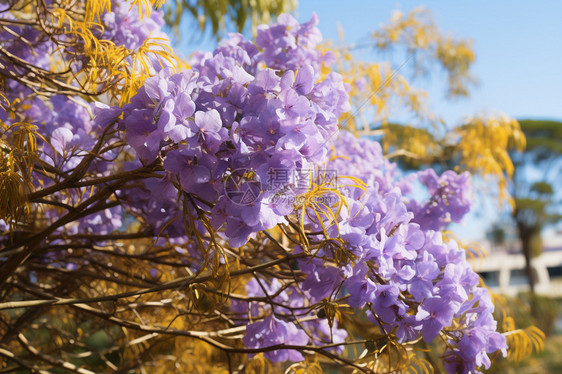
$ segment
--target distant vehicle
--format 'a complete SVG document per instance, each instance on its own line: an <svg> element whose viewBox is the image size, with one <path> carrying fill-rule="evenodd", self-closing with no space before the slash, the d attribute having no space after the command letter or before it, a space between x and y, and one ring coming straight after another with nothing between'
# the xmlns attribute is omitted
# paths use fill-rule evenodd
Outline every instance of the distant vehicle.
<svg viewBox="0 0 562 374"><path fill-rule="evenodd" d="M494 292L513 296L520 292L529 291L528 279L525 269L525 260L523 254L501 253L497 253L481 259L476 259L474 263L474 270L481 275L487 286L491 288ZM537 281L535 288L537 294L553 297L562 297L562 247L547 249L538 257L533 259L531 264Z"/></svg>

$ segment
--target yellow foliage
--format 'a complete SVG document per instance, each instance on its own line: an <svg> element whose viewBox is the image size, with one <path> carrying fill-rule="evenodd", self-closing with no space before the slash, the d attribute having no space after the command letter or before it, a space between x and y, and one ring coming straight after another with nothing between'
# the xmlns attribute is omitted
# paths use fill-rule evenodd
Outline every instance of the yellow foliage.
<svg viewBox="0 0 562 374"><path fill-rule="evenodd" d="M337 68L351 88L352 112L344 114L341 119L342 127L359 135L384 135L383 146L388 157L405 156L414 159L412 165L452 160L458 162L458 168L497 180L500 200L513 203L507 192L507 184L513 174L513 164L509 156L510 148L523 149L525 145L525 138L517 121L504 115L470 118L461 126L447 130L447 134L442 136L444 127L437 127L442 121L428 110L425 100L427 92L413 88L405 77L398 73L403 66L395 66L382 62L364 62L353 59L352 50L358 46L336 47L329 43L323 46L325 54L330 51L336 55ZM404 46L414 61L416 73L426 73L433 62L440 64L447 74L449 92L451 96L466 96L468 84L473 82L469 69L475 58L471 42L442 35L425 9L417 8L407 14L395 11L390 22L371 34L374 45L374 49L387 50L395 46ZM428 124L424 128L389 124L388 120L394 103L410 112L420 121ZM372 130L372 124L377 124L378 130ZM330 71L324 66L323 75ZM339 36L343 40L343 31Z"/></svg>
<svg viewBox="0 0 562 374"><path fill-rule="evenodd" d="M409 365L402 371L407 374L434 374L434 368L427 360L411 355Z"/></svg>
<svg viewBox="0 0 562 374"><path fill-rule="evenodd" d="M31 174L37 158L37 137L44 138L36 132L37 127L28 123L16 121L9 125L0 120L0 197L0 219L4 220L10 227L23 218L28 209L27 193L34 189ZM1 108L14 118L20 100L14 100L11 104L2 94L1 98L6 101L6 104L1 104Z"/></svg>
<svg viewBox="0 0 562 374"><path fill-rule="evenodd" d="M21 174L17 172L16 163L12 152L5 154L2 149L0 152L0 196L3 196L0 200L0 219L4 220L10 227L24 216L27 206L27 202L25 186L25 182ZM1 142L0 146L4 146Z"/></svg>
<svg viewBox="0 0 562 374"><path fill-rule="evenodd" d="M384 133L383 143L383 151L389 158L395 156L407 156L411 158L419 160L421 162L435 159L442 153L443 147L431 132L425 129L418 128L393 124L383 124L381 127Z"/></svg>
<svg viewBox="0 0 562 374"><path fill-rule="evenodd" d="M514 167L509 155L509 150L513 148L523 150L525 146L525 137L517 121L505 115L484 117L472 117L467 119L463 125L454 129L449 135L449 143L454 144L454 151L460 158L460 166L464 169L483 176L497 178L499 187L500 201L507 200L513 207L513 200L507 192L507 182L513 175Z"/></svg>
<svg viewBox="0 0 562 374"><path fill-rule="evenodd" d="M515 330L504 333L506 337L509 348L508 353L508 359L518 362L533 355L533 351L540 352L544 349L544 345L545 335L541 330L534 326L531 326L524 329Z"/></svg>
<svg viewBox="0 0 562 374"><path fill-rule="evenodd" d="M448 76L448 91L450 96L468 96L468 85L474 82L474 78L470 74L469 69L475 58L471 40L455 39L442 35L433 21L430 12L422 7L418 7L407 14L395 10L388 24L373 32L371 36L379 49L386 50L396 45L404 46L408 52L415 55L415 68L417 73L426 73L434 62L438 63L444 69Z"/></svg>
<svg viewBox="0 0 562 374"><path fill-rule="evenodd" d="M21 13L22 18L45 17L36 21L48 24L49 36L67 55L73 51L80 59L80 72L74 72L76 60L61 53L54 53L50 56L51 60L50 70L58 83L85 93L97 95L107 93L115 102L118 97L122 106L129 100L148 77L155 74L151 61L156 60L163 66L176 70L189 67L176 56L169 46L169 42L159 38L149 38L137 49L131 50L100 38L103 33L103 26L101 22L104 13L111 11L111 0L84 0L77 3L58 3L48 7L44 13L33 8L40 5L32 3ZM163 6L164 0L133 0L131 7L137 6L140 18L149 16L152 8Z"/></svg>
<svg viewBox="0 0 562 374"><path fill-rule="evenodd" d="M522 329L517 328L514 317L515 312L521 312L521 309L528 309L523 312L528 315L530 312L529 306L517 299L513 299L509 297L489 292L494 302L497 307L497 311L501 312L496 319L498 322L498 330L504 333L508 347L507 359L517 362L532 356L533 352L537 353L544 350L544 346L545 336L544 332L537 327L532 325Z"/></svg>
<svg viewBox="0 0 562 374"><path fill-rule="evenodd" d="M312 221L316 220L321 226L325 238L328 239L326 221L329 225L336 222L338 214L344 206L347 207L347 203L340 191L344 187L355 188L365 190L365 183L358 178L349 176L339 176L338 181L332 180L328 180L325 174L317 180L310 181L309 186L307 191L297 197L294 204L299 217L301 233L305 232L304 225L305 217ZM303 247L306 252L309 248L308 238L303 233L302 237L303 241ZM338 185L339 180L347 179L351 181L349 185ZM336 197L331 200L330 197Z"/></svg>
<svg viewBox="0 0 562 374"><path fill-rule="evenodd" d="M151 11L153 7L157 9L161 7L165 2L165 0L133 0L131 6L131 10L136 4L138 9L139 17L141 19L145 17L149 17L151 13Z"/></svg>
<svg viewBox="0 0 562 374"><path fill-rule="evenodd" d="M354 362L365 365L365 367L376 373L391 373L395 372L404 373L429 374L434 372L432 365L426 360L417 356L415 350L411 347L406 346L399 343L387 335L383 343L370 342L358 360Z"/></svg>
<svg viewBox="0 0 562 374"><path fill-rule="evenodd" d="M470 117L460 126L450 129L444 138L437 137L431 130L392 124L383 124L381 128L384 132L383 149L388 157L403 156L413 159L409 162L415 166L420 164L452 160L457 163L455 170L460 171L467 170L473 174L480 175L486 180L497 180L500 203L507 200L513 208L513 201L508 192L508 183L514 172L514 166L509 154L512 149L523 150L526 142L525 137L517 121L505 115L492 116Z"/></svg>
<svg viewBox="0 0 562 374"><path fill-rule="evenodd" d="M272 372L272 366L271 362L263 357L263 353L259 353L249 360L245 368L245 372L252 374L263 374Z"/></svg>
<svg viewBox="0 0 562 374"><path fill-rule="evenodd" d="M84 21L88 23L92 22L96 19L100 20L102 13L111 11L111 0L87 0L85 4L85 10Z"/></svg>
<svg viewBox="0 0 562 374"><path fill-rule="evenodd" d="M433 122L436 117L428 110L425 100L428 94L424 91L412 88L405 77L397 72L401 69L395 69L391 64L383 62L366 62L354 60L349 47L334 47L331 43L327 43L321 47L325 53L329 51L336 55L337 70L342 76L344 82L349 84L351 89L349 94L353 110L349 113L344 113L340 120L342 127L349 131L357 133L369 134L372 123L386 123L393 107L398 106L402 108L406 108L419 118ZM322 71L325 77L331 70L324 67Z"/></svg>
<svg viewBox="0 0 562 374"><path fill-rule="evenodd" d="M321 365L318 361L318 357L314 355L314 358L307 357L306 362L297 363L290 366L285 372L285 374L322 374L323 372Z"/></svg>
<svg viewBox="0 0 562 374"><path fill-rule="evenodd" d="M224 358L219 350L211 348L205 343L198 340L179 337L175 337L172 344L162 342L156 358L152 363L142 365L146 372L157 374L179 373L216 374L227 374L229 371Z"/></svg>
<svg viewBox="0 0 562 374"><path fill-rule="evenodd" d="M166 19L167 23L173 26L179 37L179 27L184 13L191 13L195 19L201 31L204 32L210 26L213 35L218 35L225 30L226 25L235 26L241 33L246 25L246 20L250 20L253 34L255 35L257 31L257 26L261 24L269 24L278 15L284 13L288 13L295 9L297 4L297 0L240 0L235 2L225 1L191 0L172 0L166 10Z"/></svg>
<svg viewBox="0 0 562 374"><path fill-rule="evenodd" d="M128 66L125 74L117 67L111 72L113 76L121 76L124 82L121 89L113 93L114 97L120 97L120 105L125 105L143 84L145 79L149 77L152 73L150 57L156 57L161 67L168 66L175 70L183 68L188 68L189 66L181 61L173 52L170 47L165 44L163 39L159 38L149 38L144 41L143 45L133 52L129 52L132 60L131 67Z"/></svg>
<svg viewBox="0 0 562 374"><path fill-rule="evenodd" d="M467 84L473 81L469 71L471 65L474 60L474 53L470 41L455 39L443 36L434 23L428 11L421 8L417 8L407 14L395 11L390 22L371 34L371 41L359 46L354 45L338 47L329 42L322 47L324 53L332 52L336 57L337 70L343 77L344 81L350 85L350 97L352 104L352 111L343 115L340 119L342 127L359 135L385 135L385 151L394 150L393 155L403 155L427 161L436 157L443 149L435 130L442 130L443 121L427 107L427 92L413 87L401 71L407 65L413 62L415 74L427 73L432 65L438 63L448 75L448 89L451 96L468 95ZM376 50L388 50L394 46L406 47L409 58L397 67L385 62L367 62L359 61L353 57L352 51L357 48L370 47ZM402 126L402 131L396 126L388 126L388 120L396 106L403 112L410 112L416 120L429 125L427 129L417 129L411 126ZM327 75L331 70L323 66L322 75ZM340 28L340 43L343 43L343 33ZM380 130L371 130L374 123Z"/></svg>

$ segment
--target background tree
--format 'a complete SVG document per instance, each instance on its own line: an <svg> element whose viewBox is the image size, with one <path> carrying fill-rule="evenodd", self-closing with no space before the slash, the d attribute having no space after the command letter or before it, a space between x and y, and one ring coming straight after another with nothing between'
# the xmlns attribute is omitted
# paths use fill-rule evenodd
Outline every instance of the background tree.
<svg viewBox="0 0 562 374"><path fill-rule="evenodd" d="M527 151L511 154L515 164L515 173L512 183L513 196L517 207L513 210L512 217L515 222L525 258L527 274L532 294L535 290L536 275L531 266L531 259L539 255L542 251L544 244L541 236L544 229L550 225L558 223L562 217L560 213L560 206L562 199L559 181L562 177L562 123L556 121L534 120L520 120L521 127L527 139Z"/></svg>
<svg viewBox="0 0 562 374"><path fill-rule="evenodd" d="M186 17L191 18L191 23L197 26L201 33L209 32L213 35L218 37L227 30L235 30L241 33L249 23L254 34L258 25L270 23L274 17L280 14L290 12L296 8L296 0L262 0L258 1L246 0L232 0L216 1L194 0L175 0L165 3L165 16L167 21L174 29L176 33L180 32L180 23L184 32L187 25L184 23Z"/></svg>

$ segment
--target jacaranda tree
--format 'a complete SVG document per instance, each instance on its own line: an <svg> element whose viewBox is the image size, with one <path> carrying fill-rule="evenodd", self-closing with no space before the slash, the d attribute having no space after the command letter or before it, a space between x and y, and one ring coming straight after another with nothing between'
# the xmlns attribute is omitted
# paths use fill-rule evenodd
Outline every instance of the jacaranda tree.
<svg viewBox="0 0 562 374"><path fill-rule="evenodd" d="M213 52L195 52L187 63L177 58L163 29L162 1L29 1L4 1L0 18L0 73L3 77L0 152L0 351L4 372L148 373L193 372L319 372L330 369L369 373L446 371L472 374L490 366L491 360L509 351L522 354L540 343L540 332L526 333L494 320L492 297L467 260L467 252L442 231L451 222L458 222L470 209L471 188L469 172L425 170L405 176L384 155L379 143L341 129L350 116L350 94L356 81L343 78L337 71L338 55L322 45L316 16L302 25L285 13L273 25L258 26L255 41L234 33ZM412 195L414 182L426 186L429 199L417 201ZM284 2L257 2L275 11ZM175 2L168 11L176 15L182 2ZM231 0L224 9L242 9Z"/></svg>

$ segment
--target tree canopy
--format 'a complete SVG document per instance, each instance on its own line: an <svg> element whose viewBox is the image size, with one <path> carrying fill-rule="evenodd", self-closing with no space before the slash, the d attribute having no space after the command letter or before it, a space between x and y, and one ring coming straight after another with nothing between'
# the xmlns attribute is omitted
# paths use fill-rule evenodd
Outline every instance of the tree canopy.
<svg viewBox="0 0 562 374"><path fill-rule="evenodd" d="M395 75L390 64L355 62L347 48L323 43L316 16L301 24L289 14L280 14L274 24L257 26L255 39L232 33L212 53L197 51L187 62L176 56L165 31L162 1L24 1L3 3L0 18L0 74L3 78L0 153L0 348L3 371L99 373L170 372L321 372L328 369L355 372L477 372L502 355L518 359L541 347L543 335L537 328L517 329L511 317L497 313L494 297L473 270L469 258L474 254L445 231L451 222L459 222L471 207L470 171L494 176L502 188L512 173L508 150L524 143L517 122L507 118L473 119L443 135L431 127L425 132L403 128L402 136L383 148L372 136L385 133L391 138L385 110L394 99L434 125L406 78ZM437 36L433 25L420 10L408 16L400 15L373 37L374 46L385 48L391 43L405 43L410 52L424 51L447 71L450 93L464 95L473 54L469 44ZM203 23L210 18L212 33L222 29L221 15L229 15L240 30L249 16L253 22L281 12L290 3L277 1L181 2L169 4L167 20L177 23L186 8ZM431 168L404 176L390 157L424 152L423 147L406 145L408 137L432 143L443 159L458 160L459 169L437 172ZM377 128L361 122L361 111L368 104L382 124ZM413 196L414 182L426 188L427 199ZM476 135L479 142L464 144Z"/></svg>
<svg viewBox="0 0 562 374"><path fill-rule="evenodd" d="M511 186L517 207L513 210L512 217L515 222L526 260L527 274L532 292L536 281L536 276L531 267L531 258L535 257L541 253L544 245L541 235L544 228L561 220L562 191L559 182L562 177L562 123L557 121L537 120L520 120L521 127L527 139L527 150L512 155L515 165L515 176Z"/></svg>

